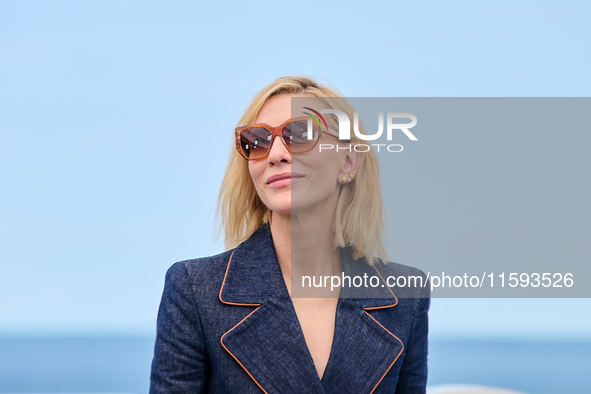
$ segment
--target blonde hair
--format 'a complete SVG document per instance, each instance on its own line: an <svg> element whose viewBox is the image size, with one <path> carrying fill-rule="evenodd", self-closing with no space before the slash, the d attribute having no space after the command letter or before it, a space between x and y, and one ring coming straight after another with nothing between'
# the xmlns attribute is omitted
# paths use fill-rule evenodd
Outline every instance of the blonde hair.
<svg viewBox="0 0 591 394"><path fill-rule="evenodd" d="M379 179L379 165L376 153L371 149L362 154L362 161L354 181L343 185L337 203L335 222L333 226L335 234L335 246L342 248L351 247L353 259L364 258L369 264L373 264L376 253L384 263L388 261L382 242L382 235L384 231L382 201ZM260 226L271 222L271 213L258 196L250 175L247 161L234 149L231 154L219 192L218 208L225 237L225 246L229 249L233 248L250 237ZM293 77L289 76L277 79L260 91L251 101L237 126L241 126L254 123L262 107L271 97L281 94L301 94L322 98L331 108L340 109L353 118L353 110L336 89L316 83L312 78L300 76ZM356 136L352 136L351 143L359 142Z"/></svg>

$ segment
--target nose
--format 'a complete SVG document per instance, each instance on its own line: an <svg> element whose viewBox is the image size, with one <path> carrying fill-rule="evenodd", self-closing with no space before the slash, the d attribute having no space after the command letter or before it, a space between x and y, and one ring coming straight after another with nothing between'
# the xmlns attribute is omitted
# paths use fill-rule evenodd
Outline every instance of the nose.
<svg viewBox="0 0 591 394"><path fill-rule="evenodd" d="M284 163L289 164L291 163L291 153L287 149L282 139L278 136L276 136L271 147L267 161L268 159L269 164L276 165L280 163Z"/></svg>

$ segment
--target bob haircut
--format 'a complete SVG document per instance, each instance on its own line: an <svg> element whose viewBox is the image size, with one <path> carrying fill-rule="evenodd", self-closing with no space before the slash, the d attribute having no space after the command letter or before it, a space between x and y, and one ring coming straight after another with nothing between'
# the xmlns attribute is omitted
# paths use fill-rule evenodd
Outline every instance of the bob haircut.
<svg viewBox="0 0 591 394"><path fill-rule="evenodd" d="M361 153L362 157L361 164L354 180L341 186L333 227L335 235L334 243L335 247L350 248L354 259L364 258L368 264L374 265L376 255L384 262L388 261L382 242L382 235L384 231L382 200L380 188L379 162L372 148L366 152ZM219 192L218 211L221 217L221 225L224 232L226 248L231 249L247 239L262 225L271 222L271 212L258 196L249 172L248 162L233 148ZM319 84L309 77L299 76L285 76L274 81L259 92L251 101L237 126L253 124L263 106L271 97L282 94L299 94L322 98L329 108L339 109L353 118L353 109L336 89ZM352 136L350 143L359 143L357 136ZM360 131L364 132L360 123Z"/></svg>

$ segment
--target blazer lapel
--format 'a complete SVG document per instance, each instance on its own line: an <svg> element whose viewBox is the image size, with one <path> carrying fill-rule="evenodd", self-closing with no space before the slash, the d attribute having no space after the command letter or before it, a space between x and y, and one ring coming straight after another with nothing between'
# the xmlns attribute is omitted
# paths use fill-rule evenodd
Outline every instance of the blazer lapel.
<svg viewBox="0 0 591 394"><path fill-rule="evenodd" d="M329 393L372 393L402 353L404 349L402 341L386 328L367 311L394 307L398 304L398 300L387 285L376 266L372 267L361 261L351 259L351 250L345 249L342 254L343 270L345 276L355 277L376 276L380 278L380 284L375 287L344 287L341 292L341 296L337 310L333 348L322 382Z"/></svg>
<svg viewBox="0 0 591 394"><path fill-rule="evenodd" d="M270 298L245 319L225 334L222 338L222 344L242 366L264 391L268 393L298 393L305 387L307 393L325 393L315 368L300 327L287 290L279 292Z"/></svg>
<svg viewBox="0 0 591 394"><path fill-rule="evenodd" d="M401 341L361 307L356 300L340 298L337 311L333 347L322 381L328 393L370 393L375 389L403 351L403 345Z"/></svg>
<svg viewBox="0 0 591 394"><path fill-rule="evenodd" d="M366 311L393 307L399 302L387 287L376 287L372 293L354 291L342 291L337 310L334 337L330 357L321 382L318 376L280 270L269 227L264 225L245 242L236 248L230 259L219 295L220 301L229 305L258 307L221 337L221 345L241 366L264 392L271 393L301 392L303 386L307 393L370 393L375 389L403 351L403 343ZM343 250L343 269L346 275L376 275L376 268L351 260L349 251Z"/></svg>
<svg viewBox="0 0 591 394"><path fill-rule="evenodd" d="M263 226L246 241L236 248L230 259L219 296L221 302L231 305L244 306L258 306L255 310L222 336L221 344L265 393L279 393L300 392L303 385L308 393L325 393L309 352L278 263L269 227Z"/></svg>

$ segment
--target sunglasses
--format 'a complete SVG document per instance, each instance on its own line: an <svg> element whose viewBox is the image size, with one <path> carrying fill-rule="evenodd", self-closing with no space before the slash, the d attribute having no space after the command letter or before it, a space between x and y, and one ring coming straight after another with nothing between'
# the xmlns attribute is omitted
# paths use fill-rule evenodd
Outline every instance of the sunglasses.
<svg viewBox="0 0 591 394"><path fill-rule="evenodd" d="M263 123L239 127L235 129L236 146L237 150L245 159L250 161L263 159L267 158L271 149L276 136L279 136L284 145L289 152L293 154L305 153L311 151L317 144L321 134L324 133L333 137L338 138L338 137L323 130L321 126L310 117L302 117L288 120L279 126L273 127ZM309 135L310 131L312 135L310 139Z"/></svg>

